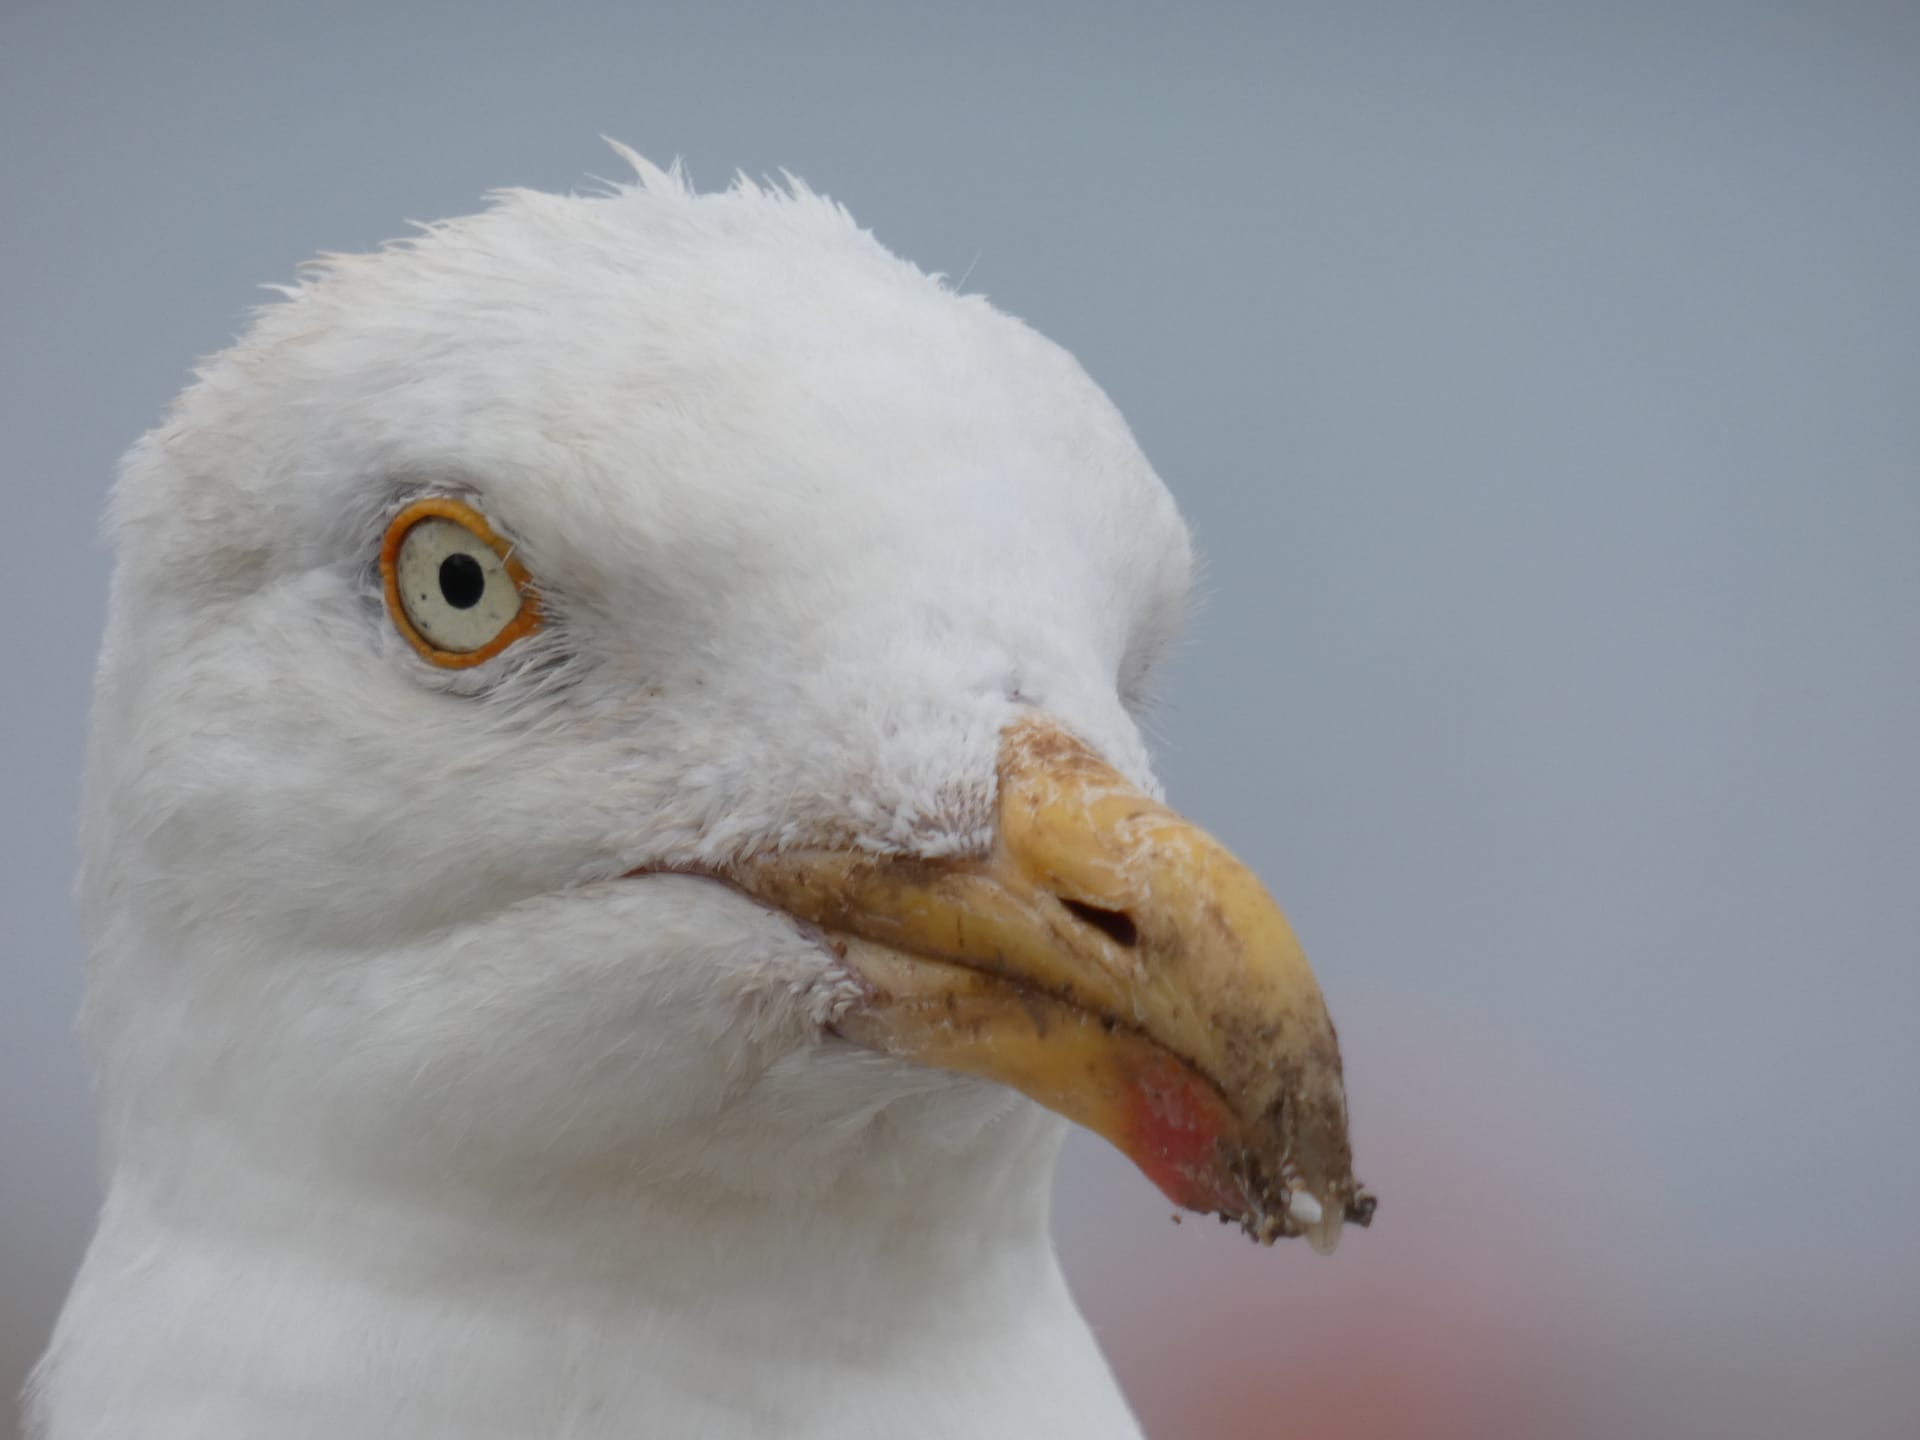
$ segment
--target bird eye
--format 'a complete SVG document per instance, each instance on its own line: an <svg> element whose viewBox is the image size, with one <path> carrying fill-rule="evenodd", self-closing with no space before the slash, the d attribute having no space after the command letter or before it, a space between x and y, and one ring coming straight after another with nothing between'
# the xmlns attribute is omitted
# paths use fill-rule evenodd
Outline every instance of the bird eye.
<svg viewBox="0 0 1920 1440"><path fill-rule="evenodd" d="M477 665L541 626L530 577L509 546L474 508L448 497L432 497L409 504L390 523L383 543L380 562L389 612L400 631L426 659L449 669Z"/></svg>

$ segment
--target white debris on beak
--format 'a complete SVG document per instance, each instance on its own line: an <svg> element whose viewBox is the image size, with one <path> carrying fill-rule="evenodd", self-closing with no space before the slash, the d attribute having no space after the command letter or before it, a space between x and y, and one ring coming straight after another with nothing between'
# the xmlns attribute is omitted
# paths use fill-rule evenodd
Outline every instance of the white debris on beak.
<svg viewBox="0 0 1920 1440"><path fill-rule="evenodd" d="M1327 1205L1323 1214L1317 1214L1312 1222L1303 1222L1303 1229L1309 1244L1317 1255L1330 1255L1335 1251L1343 1226L1343 1215L1339 1208ZM1317 1213L1321 1208L1317 1203L1314 1207Z"/></svg>

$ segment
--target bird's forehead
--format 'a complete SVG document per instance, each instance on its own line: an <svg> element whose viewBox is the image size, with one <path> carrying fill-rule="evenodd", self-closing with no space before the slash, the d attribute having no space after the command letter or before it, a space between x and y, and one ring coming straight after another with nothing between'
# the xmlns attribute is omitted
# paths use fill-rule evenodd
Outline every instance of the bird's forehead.
<svg viewBox="0 0 1920 1440"><path fill-rule="evenodd" d="M546 588L605 615L671 617L676 606L755 625L822 631L893 626L901 637L992 628L1015 654L1043 642L1079 648L1109 675L1142 632L1153 642L1173 628L1187 586L1188 537L1171 501L1113 406L1067 353L1015 320L896 259L826 200L743 188L719 196L631 189L596 198L520 195L381 254L332 260L284 305L268 308L248 341L214 362L157 443L175 453L164 494L140 495L141 466L129 470L127 513L175 507L180 550L217 545L238 559L202 570L215 578L324 563L356 564L399 493L446 484L474 495Z"/></svg>
<svg viewBox="0 0 1920 1440"><path fill-rule="evenodd" d="M1064 355L992 314L959 316L961 334L906 343L896 334L869 337L843 315L832 333L775 335L704 385L686 375L664 383L614 373L601 378L607 401L578 424L596 438L493 485L502 522L525 537L531 560L546 558L612 589L634 582L650 589L667 571L713 595L745 593L762 584L866 600L874 593L959 607L992 591L1106 614L1138 592L1182 583L1187 538L1168 497L1109 404Z"/></svg>
<svg viewBox="0 0 1920 1440"><path fill-rule="evenodd" d="M624 561L624 540L650 538L691 550L715 546L735 560L759 546L815 565L869 551L876 544L962 553L1015 527L1073 537L1064 554L1099 560L1120 541L1167 548L1183 540L1171 504L1115 409L1067 353L979 298L957 296L847 227L801 243L765 224L744 234L693 235L665 255L636 243L626 269L600 279L570 275L538 327L508 354L494 346L472 357L486 371L509 368L506 403L483 403L467 429L479 468L490 468L487 449L544 452L536 465L503 468L500 503L558 514L592 511L604 522L575 537L585 558L607 548ZM776 217L783 202L759 202Z"/></svg>
<svg viewBox="0 0 1920 1440"><path fill-rule="evenodd" d="M887 598L894 613L918 604L958 618L971 611L1016 609L1120 632L1153 606L1175 604L1186 583L1187 537L1172 503L1116 410L1068 353L977 297L961 296L892 256L823 201L739 191L722 196L541 201L486 218L477 237L436 233L403 260L437 267L412 283L433 303L439 363L399 374L372 406L394 453L432 436L417 468L448 470L471 481L552 582L621 599L676 593L711 605L737 600L764 619L764 592L775 592L791 622L839 623ZM407 395L426 413L409 423Z"/></svg>

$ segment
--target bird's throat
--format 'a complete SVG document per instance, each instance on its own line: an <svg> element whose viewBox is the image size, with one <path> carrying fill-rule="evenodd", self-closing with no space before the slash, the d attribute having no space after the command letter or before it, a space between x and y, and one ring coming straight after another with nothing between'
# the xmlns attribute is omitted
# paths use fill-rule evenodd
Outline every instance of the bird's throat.
<svg viewBox="0 0 1920 1440"><path fill-rule="evenodd" d="M830 1382L925 1372L925 1384L957 1362L1007 1377L1006 1406L1045 1390L1048 1370L1080 1367L1081 1383L1105 1385L1105 1370L1065 1294L1045 1230L1057 1120L1019 1102L1019 1111L984 1129L973 1152L918 1177L907 1172L925 1156L889 1153L877 1138L869 1166L806 1204L694 1184L596 1196L488 1196L382 1192L223 1165L218 1188L123 1177L107 1207L46 1372L45 1406L62 1421L49 1434L137 1435L165 1430L170 1413L208 1440L260 1433L377 1434L398 1414L410 1417L406 1433L437 1437L672 1433L742 1436L848 1433L833 1429ZM1040 1370L1014 1338L1044 1329ZM162 1429L135 1429L114 1417L141 1414ZM314 1405L341 1412L312 1429ZM790 1426L762 1429L768 1416L789 1417Z"/></svg>

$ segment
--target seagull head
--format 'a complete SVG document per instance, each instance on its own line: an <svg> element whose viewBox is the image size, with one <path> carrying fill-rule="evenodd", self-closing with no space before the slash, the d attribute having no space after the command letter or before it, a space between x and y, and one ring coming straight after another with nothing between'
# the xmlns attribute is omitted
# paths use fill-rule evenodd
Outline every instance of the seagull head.
<svg viewBox="0 0 1920 1440"><path fill-rule="evenodd" d="M1338 1046L1318 988L1279 909L1225 849L1162 804L1136 715L1187 601L1189 533L1116 410L1068 354L1016 320L893 257L835 205L797 184L700 195L636 158L639 182L590 197L518 193L375 254L325 258L216 359L126 462L109 518L118 555L90 756L82 895L95 955L88 1013L111 1165L210 1172L227 1153L269 1157L277 1173L445 1198L680 1191L795 1202L828 1189L930 1188L980 1134L1031 1133L1044 1151L1066 1116L1113 1140L1178 1204L1235 1218L1261 1239L1305 1233L1323 1248L1372 1205L1352 1175Z"/></svg>

